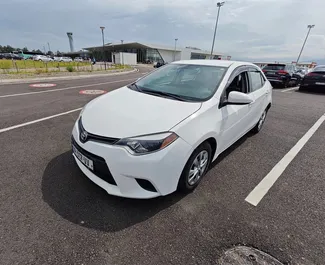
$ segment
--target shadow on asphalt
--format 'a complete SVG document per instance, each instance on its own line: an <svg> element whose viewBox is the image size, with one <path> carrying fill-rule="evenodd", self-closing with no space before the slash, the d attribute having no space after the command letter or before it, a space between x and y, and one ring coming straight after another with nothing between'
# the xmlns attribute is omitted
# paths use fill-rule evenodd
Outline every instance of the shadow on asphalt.
<svg viewBox="0 0 325 265"><path fill-rule="evenodd" d="M293 92L304 94L316 95L320 95L324 96L325 94L325 89L324 91L320 90L321 91L315 90L306 90L308 91L304 90L298 90L300 89L296 90Z"/></svg>
<svg viewBox="0 0 325 265"><path fill-rule="evenodd" d="M251 132L248 132L248 133L238 140L231 146L218 156L218 157L210 166L209 170L210 170L218 164L230 154L239 147L249 138L255 135ZM263 128L262 129L263 131Z"/></svg>
<svg viewBox="0 0 325 265"><path fill-rule="evenodd" d="M79 225L90 228L110 232L119 231L148 219L182 199L184 195L177 193L172 194L168 196L147 200L143 200L127 199L108 195L105 191L96 185L85 176L79 169L75 163L70 150L56 157L49 162L44 172L42 180L42 188L43 200L56 212L65 219Z"/></svg>

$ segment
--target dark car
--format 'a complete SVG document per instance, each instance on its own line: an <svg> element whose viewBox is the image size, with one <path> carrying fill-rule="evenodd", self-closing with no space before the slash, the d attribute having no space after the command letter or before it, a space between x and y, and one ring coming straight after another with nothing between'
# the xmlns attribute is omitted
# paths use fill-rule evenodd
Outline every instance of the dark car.
<svg viewBox="0 0 325 265"><path fill-rule="evenodd" d="M17 60L21 60L23 59L19 56L15 54L9 53L3 53L0 58L3 59L8 59L12 60L11 59Z"/></svg>
<svg viewBox="0 0 325 265"><path fill-rule="evenodd" d="M162 61L158 61L158 62L154 64L154 68L158 68L166 64L166 63Z"/></svg>
<svg viewBox="0 0 325 265"><path fill-rule="evenodd" d="M325 65L321 66L318 66L313 69L313 71L304 76L300 84L299 91L310 91L321 92L325 92Z"/></svg>
<svg viewBox="0 0 325 265"><path fill-rule="evenodd" d="M295 65L291 64L268 64L262 69L266 77L271 83L274 86L278 85L285 88L293 84L297 85L300 81L302 77L298 74L296 74L296 70Z"/></svg>

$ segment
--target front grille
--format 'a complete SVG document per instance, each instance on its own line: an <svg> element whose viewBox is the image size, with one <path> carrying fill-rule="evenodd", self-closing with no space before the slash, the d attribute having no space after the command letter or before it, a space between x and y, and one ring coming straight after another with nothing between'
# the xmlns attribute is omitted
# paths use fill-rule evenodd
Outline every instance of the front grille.
<svg viewBox="0 0 325 265"><path fill-rule="evenodd" d="M101 142L104 143L113 145L114 144L120 140L119 138L106 137L97 135L87 132L87 139L84 141L83 141L80 139L82 142L91 141ZM83 128L81 117L78 122L79 131L79 135L81 135L82 132L87 131Z"/></svg>
<svg viewBox="0 0 325 265"><path fill-rule="evenodd" d="M92 170L88 168L88 169L98 177L112 185L117 185L113 177L110 172L108 167L105 161L102 157L95 155L85 150L79 146L76 142L72 136L72 143L77 150L85 156L93 161L94 165L94 169Z"/></svg>

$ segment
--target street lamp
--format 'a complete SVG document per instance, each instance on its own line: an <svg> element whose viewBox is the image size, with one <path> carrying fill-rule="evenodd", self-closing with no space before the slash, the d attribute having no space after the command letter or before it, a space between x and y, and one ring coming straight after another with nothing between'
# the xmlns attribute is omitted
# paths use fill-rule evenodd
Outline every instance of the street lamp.
<svg viewBox="0 0 325 265"><path fill-rule="evenodd" d="M179 38L175 38L175 42L174 53L174 62L176 59L176 47L178 39Z"/></svg>
<svg viewBox="0 0 325 265"><path fill-rule="evenodd" d="M220 8L226 3L224 2L219 2L217 3L218 11L216 21L214 33L212 45L211 52L211 59L214 57L212 57L214 46L216 34L218 23L220 11Z"/></svg>
<svg viewBox="0 0 325 265"><path fill-rule="evenodd" d="M296 62L296 66L298 64L299 60L305 45L311 30L311 29L315 27L315 25L309 25L307 26L308 30L307 35L304 42L301 50L299 54L298 58Z"/></svg>
<svg viewBox="0 0 325 265"><path fill-rule="evenodd" d="M104 31L105 27L101 26L103 27L100 27L100 28L102 32L102 39L103 45L102 50L104 63L105 67L105 71L106 69L106 63L104 49Z"/></svg>
<svg viewBox="0 0 325 265"><path fill-rule="evenodd" d="M124 68L124 62L123 51L122 49L122 55L121 53L122 57L122 64ZM123 45L124 40L121 40L121 44ZM121 48L123 49L123 47Z"/></svg>

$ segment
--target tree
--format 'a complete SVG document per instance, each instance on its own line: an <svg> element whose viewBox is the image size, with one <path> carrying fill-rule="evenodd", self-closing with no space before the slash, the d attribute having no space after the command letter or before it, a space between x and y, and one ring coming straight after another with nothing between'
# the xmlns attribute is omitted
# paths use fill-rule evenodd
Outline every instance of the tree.
<svg viewBox="0 0 325 265"><path fill-rule="evenodd" d="M43 54L43 52L39 49L38 49L34 52L41 54Z"/></svg>
<svg viewBox="0 0 325 265"><path fill-rule="evenodd" d="M14 51L15 49L9 45L5 46L0 46L0 52L5 53L10 53Z"/></svg>
<svg viewBox="0 0 325 265"><path fill-rule="evenodd" d="M23 53L29 52L28 48L26 47L25 46L22 50Z"/></svg>

